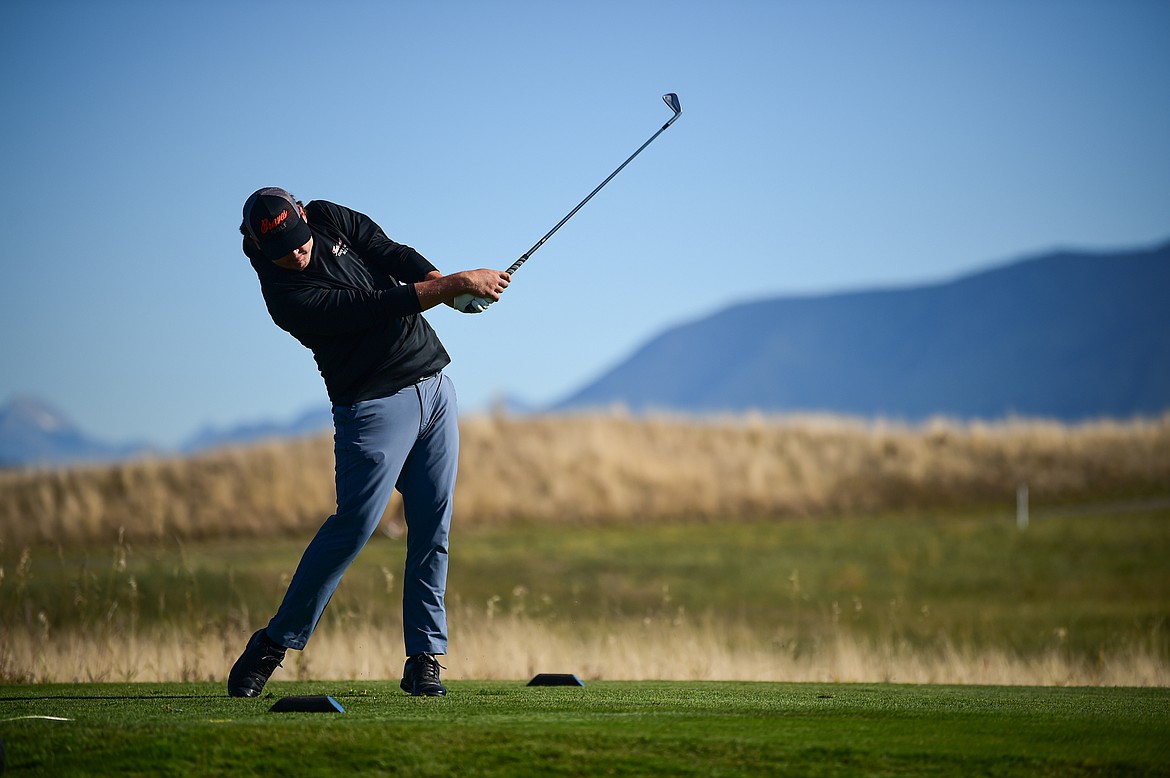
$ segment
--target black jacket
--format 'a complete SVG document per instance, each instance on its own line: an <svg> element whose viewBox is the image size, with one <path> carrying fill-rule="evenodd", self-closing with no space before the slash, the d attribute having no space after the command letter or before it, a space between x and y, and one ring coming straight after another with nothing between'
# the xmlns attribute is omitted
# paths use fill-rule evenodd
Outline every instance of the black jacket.
<svg viewBox="0 0 1170 778"><path fill-rule="evenodd" d="M245 238L244 249L259 277L263 297L273 321L312 351L332 402L341 405L388 396L449 364L450 357L421 313L420 304L412 284L436 269L414 249L390 240L371 218L337 204L318 200L304 206L314 243L309 266L303 271L286 270L265 259Z"/></svg>

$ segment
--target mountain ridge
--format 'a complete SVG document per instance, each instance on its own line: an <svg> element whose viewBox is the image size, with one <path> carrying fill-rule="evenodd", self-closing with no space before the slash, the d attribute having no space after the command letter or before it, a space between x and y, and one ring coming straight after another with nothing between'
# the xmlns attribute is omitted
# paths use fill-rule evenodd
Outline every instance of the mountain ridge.
<svg viewBox="0 0 1170 778"><path fill-rule="evenodd" d="M696 413L756 410L774 412L823 412L919 419L934 415L982 418L1035 414L1069 421L1100 416L1158 413L1170 404L1170 323L1163 303L1170 286L1170 242L1153 248L1119 252L1059 251L985 269L934 284L816 295L764 298L734 305L658 334L598 378L552 406L563 411L622 405L633 411L662 410ZM1106 380L1092 381L1094 373L1108 373Z"/></svg>

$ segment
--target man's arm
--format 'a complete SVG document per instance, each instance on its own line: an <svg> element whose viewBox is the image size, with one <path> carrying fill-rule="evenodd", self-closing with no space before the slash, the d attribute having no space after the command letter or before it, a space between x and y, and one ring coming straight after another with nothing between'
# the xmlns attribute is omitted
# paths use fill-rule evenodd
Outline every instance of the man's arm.
<svg viewBox="0 0 1170 778"><path fill-rule="evenodd" d="M487 269L479 269L444 275L437 270L428 273L423 280L413 284L422 310L426 310L442 303L450 305L457 295L466 294L496 302L510 282L510 275L503 271Z"/></svg>
<svg viewBox="0 0 1170 778"><path fill-rule="evenodd" d="M412 248L389 239L379 225L364 214L326 201L313 201L306 207L312 209L312 216L318 215L333 222L349 240L363 260L399 281L413 286L423 311L442 303L452 305L455 298L465 295L474 300L486 301L483 307L497 300L510 281L510 276L502 271L482 269L443 275L424 257Z"/></svg>
<svg viewBox="0 0 1170 778"><path fill-rule="evenodd" d="M264 298L270 314L277 325L298 337L304 334L338 335L358 331L407 316L420 313L419 301L414 289L409 286L400 286L390 290L373 290L310 288L298 288L283 294L280 290L264 290Z"/></svg>
<svg viewBox="0 0 1170 778"><path fill-rule="evenodd" d="M444 276L438 271L429 272L423 281L387 290L372 290L309 288L298 288L286 293L272 289L264 290L264 297L270 313L278 326L298 336L302 333L315 333L335 335L360 330L392 319L419 313L441 303L449 304L459 295L468 294L495 302L509 282L511 276L501 271L481 269Z"/></svg>

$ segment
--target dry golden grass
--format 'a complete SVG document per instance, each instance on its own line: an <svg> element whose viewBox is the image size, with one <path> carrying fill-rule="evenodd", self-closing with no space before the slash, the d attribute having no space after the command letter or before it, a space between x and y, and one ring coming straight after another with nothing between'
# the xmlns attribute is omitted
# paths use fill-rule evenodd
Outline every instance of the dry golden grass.
<svg viewBox="0 0 1170 778"><path fill-rule="evenodd" d="M1043 504L1164 494L1170 481L1170 416L1126 422L1108 421L1071 425L1025 420L964 424L940 419L916 426L828 417L767 417L756 415L700 420L662 416L643 418L614 413L606 415L514 418L502 415L467 418L462 423L461 473L455 504L458 522L557 521L652 521L679 518L768 517L1011 504L1018 484L1028 483L1033 500ZM121 528L131 540L252 536L309 532L334 510L332 443L329 435L220 451L191 458L156 459L60 470L0 471L0 542L13 549L29 544L73 544L113 538Z"/></svg>
<svg viewBox="0 0 1170 778"><path fill-rule="evenodd" d="M1092 663L1054 649L1038 655L1022 656L1000 648L970 649L947 644L930 651L890 642L875 644L845 632L796 655L780 641L762 641L749 629L716 623L627 620L575 631L538 622L521 615L457 611L453 653L444 658L449 679L525 680L540 672L572 672L587 680L713 680L1086 686L1170 687L1170 668L1152 647L1134 647L1102 654ZM0 655L0 681L10 683L223 681L250 633L245 629L192 632L162 625L141 630L94 633L87 631L36 632L19 626L6 636ZM385 680L399 677L403 660L401 631L356 624L343 629L321 630L304 652L290 651L273 680Z"/></svg>

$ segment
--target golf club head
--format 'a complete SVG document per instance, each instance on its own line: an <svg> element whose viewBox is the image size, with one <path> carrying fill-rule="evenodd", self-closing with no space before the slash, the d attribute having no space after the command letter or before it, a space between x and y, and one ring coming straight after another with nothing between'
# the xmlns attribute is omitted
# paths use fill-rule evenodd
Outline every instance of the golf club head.
<svg viewBox="0 0 1170 778"><path fill-rule="evenodd" d="M662 99L673 112L674 114L670 120L668 121L666 126L668 126L676 120L682 111L681 105L677 94L673 93L664 94Z"/></svg>

